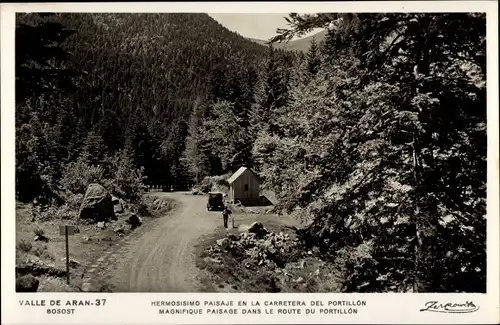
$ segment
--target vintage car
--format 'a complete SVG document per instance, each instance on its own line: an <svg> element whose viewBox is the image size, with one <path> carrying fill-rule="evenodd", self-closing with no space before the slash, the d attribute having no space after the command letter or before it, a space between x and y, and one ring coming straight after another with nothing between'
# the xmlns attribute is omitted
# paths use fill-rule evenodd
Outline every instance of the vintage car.
<svg viewBox="0 0 500 325"><path fill-rule="evenodd" d="M224 194L220 192L209 192L208 194L208 198L207 207L208 211L217 210L222 211L224 207L224 202L223 200Z"/></svg>

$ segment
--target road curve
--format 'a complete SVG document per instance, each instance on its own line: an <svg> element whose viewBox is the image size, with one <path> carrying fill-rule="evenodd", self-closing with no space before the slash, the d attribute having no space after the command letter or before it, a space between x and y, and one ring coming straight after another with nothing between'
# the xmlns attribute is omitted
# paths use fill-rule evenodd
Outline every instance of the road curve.
<svg viewBox="0 0 500 325"><path fill-rule="evenodd" d="M220 212L210 212L206 210L206 196L197 196L186 193L157 193L151 194L173 199L178 202L176 209L168 216L155 220L144 234L128 242L125 250L121 256L117 256L116 262L109 266L114 268L108 272L108 281L120 292L198 292L200 287L196 278L197 272L195 261L194 247L202 235L212 232L222 222Z"/></svg>

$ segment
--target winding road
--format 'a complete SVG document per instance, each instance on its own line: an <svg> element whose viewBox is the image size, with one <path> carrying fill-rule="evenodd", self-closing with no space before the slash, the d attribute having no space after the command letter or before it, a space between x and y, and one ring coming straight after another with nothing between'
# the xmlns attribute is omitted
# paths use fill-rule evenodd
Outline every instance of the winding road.
<svg viewBox="0 0 500 325"><path fill-rule="evenodd" d="M195 265L195 256L194 249L200 237L211 232L222 223L220 212L209 212L206 208L206 196L198 196L185 192L177 192L175 193L156 193L151 195L174 199L177 203L177 207L167 216L159 218L150 223L141 235L127 241L121 252L114 257L115 261L110 265L113 269L107 271L107 282L111 284L116 292L196 292L200 288L196 276L198 271Z"/></svg>

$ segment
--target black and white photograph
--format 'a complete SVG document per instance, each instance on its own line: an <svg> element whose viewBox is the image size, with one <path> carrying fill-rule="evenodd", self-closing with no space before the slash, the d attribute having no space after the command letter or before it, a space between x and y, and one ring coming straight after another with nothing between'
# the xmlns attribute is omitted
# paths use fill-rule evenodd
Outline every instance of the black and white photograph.
<svg viewBox="0 0 500 325"><path fill-rule="evenodd" d="M487 89L486 12L286 12L278 13L202 13L16 12L15 26L15 292L158 293L487 293Z"/></svg>

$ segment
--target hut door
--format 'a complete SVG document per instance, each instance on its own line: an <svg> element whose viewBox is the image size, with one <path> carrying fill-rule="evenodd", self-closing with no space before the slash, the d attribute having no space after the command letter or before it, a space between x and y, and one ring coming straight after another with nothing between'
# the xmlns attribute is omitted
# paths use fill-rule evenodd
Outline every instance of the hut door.
<svg viewBox="0 0 500 325"><path fill-rule="evenodd" d="M244 184L244 196L247 200L250 196L249 184Z"/></svg>

